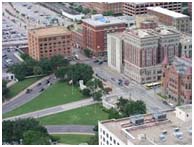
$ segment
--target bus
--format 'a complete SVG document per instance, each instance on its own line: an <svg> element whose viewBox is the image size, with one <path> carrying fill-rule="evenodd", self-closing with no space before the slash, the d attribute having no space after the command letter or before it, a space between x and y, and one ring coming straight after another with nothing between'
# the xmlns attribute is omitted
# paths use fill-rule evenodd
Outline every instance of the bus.
<svg viewBox="0 0 194 147"><path fill-rule="evenodd" d="M146 84L145 85L146 88L151 89L154 87L159 86L161 86L162 82L160 81L156 82L154 82Z"/></svg>

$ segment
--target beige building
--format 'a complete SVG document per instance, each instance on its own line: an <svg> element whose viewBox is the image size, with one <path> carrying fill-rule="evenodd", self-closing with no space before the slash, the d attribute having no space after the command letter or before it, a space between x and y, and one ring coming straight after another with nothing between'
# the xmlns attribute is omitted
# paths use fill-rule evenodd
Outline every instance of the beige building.
<svg viewBox="0 0 194 147"><path fill-rule="evenodd" d="M173 30L166 28L158 27L154 29L138 29L134 28L128 29L122 33L116 33L108 34L108 66L113 69L117 71L125 74L125 75L141 84L155 82L161 79L162 72L162 68L161 63L166 53L171 63L175 55L178 55L178 50L179 38L180 34Z"/></svg>
<svg viewBox="0 0 194 147"><path fill-rule="evenodd" d="M184 32L190 32L190 17L186 15L172 11L164 8L158 7L148 7L147 9L147 13L151 15L154 15L158 17L160 22L165 24L166 25L173 26L177 28L177 30Z"/></svg>
<svg viewBox="0 0 194 147"><path fill-rule="evenodd" d="M98 132L99 141L99 145L191 145L192 143L192 118L191 120L192 105L188 105L186 106L182 106L170 111L156 112L152 114L139 115L118 119L114 119L102 121L98 121L99 134ZM185 120L179 113L181 108L181 113L187 117Z"/></svg>
<svg viewBox="0 0 194 147"><path fill-rule="evenodd" d="M40 60L42 58L49 58L54 55L61 55L65 57L67 57L71 56L72 52L71 48L72 46L72 36L70 31L63 27L47 27L43 28L40 28L32 29L28 31L28 42L29 54L32 58L36 60Z"/></svg>
<svg viewBox="0 0 194 147"><path fill-rule="evenodd" d="M180 2L126 2L124 3L123 4L123 14L128 15L132 15L130 16L144 14L147 12L147 7L155 7L159 6L176 12L181 12L182 7L182 3Z"/></svg>
<svg viewBox="0 0 194 147"><path fill-rule="evenodd" d="M136 23L136 27L139 28L141 27L141 23L145 21L152 21L157 23L158 21L159 23L159 20L157 16L146 14L142 14L140 15L136 15L135 18Z"/></svg>
<svg viewBox="0 0 194 147"><path fill-rule="evenodd" d="M180 45L181 49L180 47L181 50L180 51L180 56L183 57L192 58L192 36L184 34L181 34Z"/></svg>

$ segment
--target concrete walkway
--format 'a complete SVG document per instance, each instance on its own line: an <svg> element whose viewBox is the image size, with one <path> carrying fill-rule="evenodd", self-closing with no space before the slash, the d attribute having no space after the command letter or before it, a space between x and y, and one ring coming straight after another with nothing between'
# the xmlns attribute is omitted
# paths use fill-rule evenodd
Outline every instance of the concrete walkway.
<svg viewBox="0 0 194 147"><path fill-rule="evenodd" d="M33 118L37 118L46 116L54 114L61 112L62 112L78 108L90 105L97 103L99 102L93 101L93 99L91 98L88 99L86 99L74 102L69 103L48 108L37 111L32 112L20 115L7 118L3 119L4 120L14 120L20 118L28 118L32 117Z"/></svg>
<svg viewBox="0 0 194 147"><path fill-rule="evenodd" d="M95 131L94 133L93 128L96 126L90 125L47 125L45 126L49 134L80 134L91 135L95 135Z"/></svg>

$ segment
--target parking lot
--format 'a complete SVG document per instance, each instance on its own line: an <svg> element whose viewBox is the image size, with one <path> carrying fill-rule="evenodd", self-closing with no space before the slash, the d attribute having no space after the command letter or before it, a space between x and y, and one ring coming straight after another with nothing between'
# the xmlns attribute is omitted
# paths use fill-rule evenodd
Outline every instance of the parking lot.
<svg viewBox="0 0 194 147"><path fill-rule="evenodd" d="M25 31L20 29L18 29L18 27L10 20L6 18L3 18L2 25L2 41L5 42L20 41L22 41L27 40L27 36Z"/></svg>
<svg viewBox="0 0 194 147"><path fill-rule="evenodd" d="M6 72L8 67L14 64L20 63L21 62L14 54L20 53L17 51L17 48L3 48L2 53L2 66L3 72Z"/></svg>
<svg viewBox="0 0 194 147"><path fill-rule="evenodd" d="M28 27L38 27L52 25L70 25L71 23L71 21L63 18L62 15L60 15L42 6L37 3L19 3L15 2L17 3L12 3L14 8L16 9L23 18L25 18L26 22Z"/></svg>

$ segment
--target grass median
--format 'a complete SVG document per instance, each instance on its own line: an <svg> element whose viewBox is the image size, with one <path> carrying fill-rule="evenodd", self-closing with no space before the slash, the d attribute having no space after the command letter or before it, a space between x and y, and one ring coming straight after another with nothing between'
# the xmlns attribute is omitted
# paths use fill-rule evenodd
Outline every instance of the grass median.
<svg viewBox="0 0 194 147"><path fill-rule="evenodd" d="M10 98L11 98L15 96L28 87L34 83L42 78L43 77L34 77L36 78L31 78L25 79L21 81L19 81L15 84L9 88L9 92L7 97Z"/></svg>
<svg viewBox="0 0 194 147"><path fill-rule="evenodd" d="M82 95L78 87L73 87L64 82L60 82L60 81L52 85L37 97L34 99L18 108L3 115L4 119L6 117L14 116L22 114L39 110L55 106L80 100L86 98L86 97Z"/></svg>
<svg viewBox="0 0 194 147"><path fill-rule="evenodd" d="M72 124L89 125L97 125L98 121L99 120L103 120L108 119L108 113L104 112L101 104L92 104L94 105L86 106L79 108L63 112L47 116L38 119L42 125L57 125Z"/></svg>
<svg viewBox="0 0 194 147"><path fill-rule="evenodd" d="M87 135L73 134L52 134L52 136L59 138L59 143L63 144L78 145L83 143L87 143L90 139L92 136L93 135Z"/></svg>

